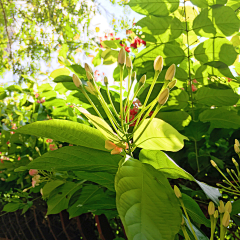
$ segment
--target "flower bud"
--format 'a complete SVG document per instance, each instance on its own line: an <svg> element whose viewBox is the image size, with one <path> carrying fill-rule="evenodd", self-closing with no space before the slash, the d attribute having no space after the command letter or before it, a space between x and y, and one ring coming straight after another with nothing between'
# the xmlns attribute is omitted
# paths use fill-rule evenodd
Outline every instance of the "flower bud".
<svg viewBox="0 0 240 240"><path fill-rule="evenodd" d="M136 78L136 72L135 70L132 74L131 79L132 83Z"/></svg>
<svg viewBox="0 0 240 240"><path fill-rule="evenodd" d="M182 215L182 220L181 225L182 227L185 223L185 221Z"/></svg>
<svg viewBox="0 0 240 240"><path fill-rule="evenodd" d="M222 200L220 200L219 203L218 209L219 213L224 213L225 211L225 209L224 204Z"/></svg>
<svg viewBox="0 0 240 240"><path fill-rule="evenodd" d="M240 152L239 148L236 143L235 145L234 143L234 149L237 154L239 154Z"/></svg>
<svg viewBox="0 0 240 240"><path fill-rule="evenodd" d="M104 79L104 83L107 87L108 83L108 79L105 75Z"/></svg>
<svg viewBox="0 0 240 240"><path fill-rule="evenodd" d="M85 66L83 67L85 67L85 71L88 72L93 73L93 72L90 66L86 63L85 62Z"/></svg>
<svg viewBox="0 0 240 240"><path fill-rule="evenodd" d="M222 224L224 227L228 227L230 219L230 215L228 211L225 211L225 212L222 219Z"/></svg>
<svg viewBox="0 0 240 240"><path fill-rule="evenodd" d="M169 89L167 88L165 89L164 89L162 93L161 93L159 97L158 102L160 105L164 105L168 99L169 97Z"/></svg>
<svg viewBox="0 0 240 240"><path fill-rule="evenodd" d="M126 67L130 69L132 69L132 61L130 56L127 56L126 61Z"/></svg>
<svg viewBox="0 0 240 240"><path fill-rule="evenodd" d="M73 81L76 87L79 88L82 84L81 80L79 79L77 75L73 74L73 78L72 76L73 80Z"/></svg>
<svg viewBox="0 0 240 240"><path fill-rule="evenodd" d="M160 72L162 70L163 66L163 60L162 56L157 56L155 60L154 61L154 69L155 71L159 71Z"/></svg>
<svg viewBox="0 0 240 240"><path fill-rule="evenodd" d="M28 190L28 188L25 188L25 190L24 188L22 192L27 192Z"/></svg>
<svg viewBox="0 0 240 240"><path fill-rule="evenodd" d="M146 75L143 75L140 80L139 82L138 89L139 89L145 84L146 80Z"/></svg>
<svg viewBox="0 0 240 240"><path fill-rule="evenodd" d="M215 210L214 217L216 220L218 217L218 210Z"/></svg>
<svg viewBox="0 0 240 240"><path fill-rule="evenodd" d="M217 168L217 164L212 160L210 160L210 162L214 168Z"/></svg>
<svg viewBox="0 0 240 240"><path fill-rule="evenodd" d="M230 173L230 171L227 167L226 170L229 175Z"/></svg>
<svg viewBox="0 0 240 240"><path fill-rule="evenodd" d="M226 211L230 214L232 211L232 205L230 201L228 201L225 206L225 211Z"/></svg>
<svg viewBox="0 0 240 240"><path fill-rule="evenodd" d="M167 80L171 81L175 75L176 69L176 65L174 64L172 64L168 69L165 75L165 80Z"/></svg>
<svg viewBox="0 0 240 240"><path fill-rule="evenodd" d="M239 167L239 164L237 162L233 157L232 160L232 161L235 166L235 167Z"/></svg>
<svg viewBox="0 0 240 240"><path fill-rule="evenodd" d="M239 148L240 145L238 140L236 139L235 138L235 143Z"/></svg>
<svg viewBox="0 0 240 240"><path fill-rule="evenodd" d="M39 151L39 149L36 145L35 149L38 153Z"/></svg>
<svg viewBox="0 0 240 240"><path fill-rule="evenodd" d="M88 71L87 70L86 75L89 81L93 80L93 78L92 74Z"/></svg>
<svg viewBox="0 0 240 240"><path fill-rule="evenodd" d="M38 174L38 170L34 169L30 169L29 171L29 175L33 176Z"/></svg>
<svg viewBox="0 0 240 240"><path fill-rule="evenodd" d="M90 94L94 95L98 94L97 93L92 83L91 82L87 82L87 85L89 86L85 86L85 88Z"/></svg>
<svg viewBox="0 0 240 240"><path fill-rule="evenodd" d="M175 80L171 81L168 85L169 90L170 90L176 85L177 81L178 80Z"/></svg>
<svg viewBox="0 0 240 240"><path fill-rule="evenodd" d="M181 198L182 196L182 195L179 189L175 184L174 186L174 191L177 198Z"/></svg>
<svg viewBox="0 0 240 240"><path fill-rule="evenodd" d="M123 65L124 66L126 62L126 54L124 48L121 48L118 55L118 63L119 65Z"/></svg>
<svg viewBox="0 0 240 240"><path fill-rule="evenodd" d="M214 215L215 211L215 207L213 202L210 202L208 206L208 211L209 215Z"/></svg>

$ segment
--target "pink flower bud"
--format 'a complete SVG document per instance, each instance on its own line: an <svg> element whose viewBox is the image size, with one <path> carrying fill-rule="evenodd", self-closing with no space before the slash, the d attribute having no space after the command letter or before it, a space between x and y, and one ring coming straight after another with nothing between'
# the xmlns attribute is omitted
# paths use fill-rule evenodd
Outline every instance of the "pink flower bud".
<svg viewBox="0 0 240 240"><path fill-rule="evenodd" d="M38 170L34 169L30 169L29 171L29 175L34 176L38 174Z"/></svg>

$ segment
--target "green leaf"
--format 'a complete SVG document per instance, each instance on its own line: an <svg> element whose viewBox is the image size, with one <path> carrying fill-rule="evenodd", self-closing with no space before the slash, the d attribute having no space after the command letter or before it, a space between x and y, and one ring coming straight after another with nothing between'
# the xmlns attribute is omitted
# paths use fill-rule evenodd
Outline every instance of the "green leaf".
<svg viewBox="0 0 240 240"><path fill-rule="evenodd" d="M71 76L63 75L59 75L61 76L56 77L53 81L57 83L62 82L71 82L72 84L73 81Z"/></svg>
<svg viewBox="0 0 240 240"><path fill-rule="evenodd" d="M5 89L11 92L17 92L21 93L22 91L22 90L21 86L16 85L12 85L8 87Z"/></svg>
<svg viewBox="0 0 240 240"><path fill-rule="evenodd" d="M239 214L240 212L240 199L238 199L238 200L233 202L232 205L232 210L231 215Z"/></svg>
<svg viewBox="0 0 240 240"><path fill-rule="evenodd" d="M150 61L153 66L153 62L157 56L161 55L163 57L165 64L169 66L174 63L177 65L183 61L185 57L185 53L180 46L169 43L165 43L167 44L161 44L151 45L142 50L136 57L134 61L134 66L136 67L140 67L144 68L145 66L145 62Z"/></svg>
<svg viewBox="0 0 240 240"><path fill-rule="evenodd" d="M173 127L178 130L183 130L190 122L192 118L191 117L188 113L184 111L180 111L164 112L160 111L156 116L156 118L158 118L168 123Z"/></svg>
<svg viewBox="0 0 240 240"><path fill-rule="evenodd" d="M231 42L224 38L215 38L213 39L209 39L205 41L198 45L194 52L194 55L197 60L203 63L205 63L215 61L220 61L228 65L228 66L232 65L235 61L238 55L233 46Z"/></svg>
<svg viewBox="0 0 240 240"><path fill-rule="evenodd" d="M7 203L4 207L2 211L9 212L14 212L22 208L24 204L19 202L9 202L11 203Z"/></svg>
<svg viewBox="0 0 240 240"><path fill-rule="evenodd" d="M239 0L228 0L226 6L229 6L235 11L240 8L240 4Z"/></svg>
<svg viewBox="0 0 240 240"><path fill-rule="evenodd" d="M196 17L193 23L193 29L195 33L199 36L205 37L230 36L232 35L239 30L240 22L236 15L234 11L231 7L223 6L215 8L207 9L202 10L200 14Z"/></svg>
<svg viewBox="0 0 240 240"><path fill-rule="evenodd" d="M210 122L211 124L211 128L225 128L229 129L231 128L236 129L240 128L240 117L236 112L230 111L226 109L222 108L218 108L216 109L206 110L202 112L199 116L199 120L203 122Z"/></svg>
<svg viewBox="0 0 240 240"><path fill-rule="evenodd" d="M193 221L199 224L204 224L205 226L210 228L211 227L210 220L207 219L203 213L199 206L192 198L187 195L183 193L182 194L182 198L184 205L185 206L187 211L189 215Z"/></svg>
<svg viewBox="0 0 240 240"><path fill-rule="evenodd" d="M223 4L227 3L227 0L191 0L192 3L197 6L201 8L205 8L209 6L212 6L218 4L225 5Z"/></svg>
<svg viewBox="0 0 240 240"><path fill-rule="evenodd" d="M207 185L198 181L190 174L183 169L178 166L170 157L161 151L154 151L143 149L142 149L139 156L140 161L151 165L156 169L159 171L163 172L166 176L168 178L174 178L172 179L182 178L187 179L191 181L195 181L202 189L209 198L217 204L218 204L218 199L221 195L218 189Z"/></svg>
<svg viewBox="0 0 240 240"><path fill-rule="evenodd" d="M145 15L164 16L168 16L168 15L176 10L177 10L180 1L178 0L131 0L128 4L132 9L134 11L141 14Z"/></svg>
<svg viewBox="0 0 240 240"><path fill-rule="evenodd" d="M68 208L68 204L70 199L72 195L82 187L80 184L77 184L73 182L66 182L65 184L57 188L53 191L51 193L47 202L48 207L47 214L47 215L52 214L56 214L62 211L63 210Z"/></svg>
<svg viewBox="0 0 240 240"><path fill-rule="evenodd" d="M59 55L57 56L63 56L61 57L66 58L67 57L67 53L69 49L68 45L67 44L63 44L59 52Z"/></svg>
<svg viewBox="0 0 240 240"><path fill-rule="evenodd" d="M197 122L191 121L191 122L188 126L184 128L184 134L190 139L192 139L196 141L200 141L207 133L208 129L209 129L210 125L209 123L203 123L199 121Z"/></svg>
<svg viewBox="0 0 240 240"><path fill-rule="evenodd" d="M116 62L117 60L119 51L108 49L106 49L106 50L102 52L101 56L103 59L103 64L106 65L110 65Z"/></svg>
<svg viewBox="0 0 240 240"><path fill-rule="evenodd" d="M70 75L70 71L66 68L59 68L61 69L57 69L53 71L50 75L50 77L55 78L62 75L66 75L69 76Z"/></svg>
<svg viewBox="0 0 240 240"><path fill-rule="evenodd" d="M116 49L120 47L119 43L117 41L111 40L104 40L106 41L102 41L101 43L104 48L109 48Z"/></svg>
<svg viewBox="0 0 240 240"><path fill-rule="evenodd" d="M114 143L119 143L121 141L118 136L114 133L112 129L108 124L106 121L99 117L91 114L85 109L80 107L81 108L77 108L80 112L86 116L91 122L106 138Z"/></svg>
<svg viewBox="0 0 240 240"><path fill-rule="evenodd" d="M109 190L114 192L115 191L114 186L114 175L109 173L103 172L89 172L77 171L72 172L80 179L85 179L89 181L91 181L98 184L103 186L109 189Z"/></svg>
<svg viewBox="0 0 240 240"><path fill-rule="evenodd" d="M152 150L160 150L171 151L175 152L178 151L183 148L184 144L184 139L188 138L180 134L177 130L167 123L159 119L155 118L154 118L145 131L142 133L149 121L149 119L145 119L144 121L136 131L133 136L134 142L136 146L142 148Z"/></svg>
<svg viewBox="0 0 240 240"><path fill-rule="evenodd" d="M41 156L35 159L26 166L29 169L47 170L52 171L52 170L61 171L66 171L70 170L75 171L98 172L105 172L115 174L117 170L118 164L122 156L118 155L111 155L110 153L93 149L86 148L77 146L72 146L70 147L63 147L57 150L48 152Z"/></svg>
<svg viewBox="0 0 240 240"><path fill-rule="evenodd" d="M51 85L48 83L44 84L42 84L38 86L38 89L39 93L50 91L53 89Z"/></svg>
<svg viewBox="0 0 240 240"><path fill-rule="evenodd" d="M86 147L91 148L107 151L105 148L105 142L106 138L102 135L100 131L86 125L75 122L64 120L49 120L47 121L42 121L33 123L22 127L17 129L16 132L25 134L29 134L42 137L50 138L59 141L61 141Z"/></svg>
<svg viewBox="0 0 240 240"><path fill-rule="evenodd" d="M47 182L42 189L42 194L44 198L48 198L51 192L56 188L65 183L63 182L65 181L59 180L55 180L53 181Z"/></svg>
<svg viewBox="0 0 240 240"><path fill-rule="evenodd" d="M115 180L116 198L117 209L127 235L129 240L137 239L160 240L172 240L179 230L182 216L177 199L166 177L160 172L156 170L151 166L129 157L120 164Z"/></svg>
<svg viewBox="0 0 240 240"><path fill-rule="evenodd" d="M77 75L80 79L87 81L86 73L85 69L81 66L77 64L74 64L70 66L67 66L67 68Z"/></svg>
<svg viewBox="0 0 240 240"><path fill-rule="evenodd" d="M103 214L107 209L116 209L115 196L116 195L111 195L107 192L104 192L103 189L98 186L94 185L90 185L83 187L83 188L80 195L77 200L73 205L68 208L69 216L71 218L78 216L84 213L92 212L98 215L98 210L103 210Z"/></svg>
<svg viewBox="0 0 240 240"><path fill-rule="evenodd" d="M198 104L203 104L209 106L229 106L233 105L237 103L239 99L239 95L235 93L232 89L228 89L224 90L220 89L213 89L205 87L199 88L195 96L195 100L196 100Z"/></svg>
<svg viewBox="0 0 240 240"><path fill-rule="evenodd" d="M97 54L94 58L92 62L94 66L95 67L101 64L101 58L102 50L99 50Z"/></svg>
<svg viewBox="0 0 240 240"><path fill-rule="evenodd" d="M171 16L160 17L148 16L138 21L136 25L140 26L141 28L141 32L144 32L140 35L146 36L142 40L153 42L160 43L165 43L173 40L179 37L183 31L183 27L181 21L177 18L175 18Z"/></svg>

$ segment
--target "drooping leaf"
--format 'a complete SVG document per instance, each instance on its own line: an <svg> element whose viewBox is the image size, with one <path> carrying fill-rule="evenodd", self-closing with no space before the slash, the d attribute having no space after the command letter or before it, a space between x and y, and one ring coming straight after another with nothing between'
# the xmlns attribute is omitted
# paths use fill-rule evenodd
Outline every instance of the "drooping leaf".
<svg viewBox="0 0 240 240"><path fill-rule="evenodd" d="M118 155L112 155L107 152L87 148L78 146L70 146L68 147L63 147L54 151L50 151L39 157L35 159L26 166L27 169L31 169L46 170L50 171L54 170L59 171L66 171L70 170L75 171L100 172L105 172L115 174L117 170L118 164L122 156Z"/></svg>
<svg viewBox="0 0 240 240"><path fill-rule="evenodd" d="M182 194L182 198L184 205L185 206L188 213L191 219L195 222L199 224L204 224L205 226L210 228L211 226L210 222L205 216L199 206L192 198L187 195L183 193Z"/></svg>
<svg viewBox="0 0 240 240"><path fill-rule="evenodd" d="M221 195L218 189L207 185L204 183L198 181L190 174L183 169L178 166L171 158L161 151L155 151L143 149L140 153L139 159L144 163L150 164L151 165L156 169L159 171L163 172L166 176L166 177L175 179L180 178L182 178L187 179L191 181L195 181L202 189L209 198L217 204L218 204L218 199Z"/></svg>
<svg viewBox="0 0 240 240"><path fill-rule="evenodd" d="M162 120L156 118L155 117L149 125L148 126L149 119L145 119L138 129L134 132L133 139L136 146L142 148L152 150L163 150L176 152L183 148L184 144L184 139L188 138L180 134L177 130L167 123ZM146 127L148 125L147 130L143 131Z"/></svg>
<svg viewBox="0 0 240 240"><path fill-rule="evenodd" d="M70 199L72 195L82 187L81 184L79 184L72 182L66 182L64 185L60 186L53 191L51 193L47 202L48 207L47 214L47 215L52 214L56 214L62 211L63 210L68 208L68 204Z"/></svg>
<svg viewBox="0 0 240 240"><path fill-rule="evenodd" d="M64 120L51 120L47 121L42 121L33 123L22 127L16 130L16 132L25 134L29 134L37 136L44 137L52 139L82 146L101 150L106 151L105 147L105 142L106 138L101 134L101 132L96 129L90 127L86 125L75 122Z"/></svg>
<svg viewBox="0 0 240 240"><path fill-rule="evenodd" d="M203 122L210 122L212 128L225 128L229 129L231 128L236 129L240 127L240 117L236 112L227 110L227 109L222 108L218 108L216 109L206 110L202 112L199 116L199 120Z"/></svg>
<svg viewBox="0 0 240 240"><path fill-rule="evenodd" d="M235 93L232 89L228 89L224 90L220 89L213 89L205 87L201 87L197 92L195 96L195 101L196 99L197 103L203 104L209 106L213 106L213 105L217 107L220 106L229 106L233 105L237 103L239 99L239 95Z"/></svg>
<svg viewBox="0 0 240 240"><path fill-rule="evenodd" d="M53 181L47 182L42 189L42 195L44 198L48 198L51 192L56 188L65 183L63 182L65 181L59 180L55 180Z"/></svg>
<svg viewBox="0 0 240 240"><path fill-rule="evenodd" d="M104 192L103 189L96 185L89 185L84 187L83 188L76 202L68 208L69 216L70 218L78 216L84 213L92 212L95 214L99 215L105 211L111 209L116 210L115 195L111 194L110 196L109 192Z"/></svg>
<svg viewBox="0 0 240 240"><path fill-rule="evenodd" d="M178 0L155 0L131 0L128 4L132 9L134 11L141 14L145 15L164 16L168 16L168 15L176 10L177 10L180 1Z"/></svg>
<svg viewBox="0 0 240 240"><path fill-rule="evenodd" d="M58 78L56 77L63 75L69 76L70 75L70 71L66 68L61 68L54 70L50 75L50 77L54 78Z"/></svg>
<svg viewBox="0 0 240 240"><path fill-rule="evenodd" d="M115 179L116 201L118 212L129 240L137 239L160 240L172 240L179 230L181 219L181 212L176 197L165 176L149 165L132 158L129 158L121 162Z"/></svg>

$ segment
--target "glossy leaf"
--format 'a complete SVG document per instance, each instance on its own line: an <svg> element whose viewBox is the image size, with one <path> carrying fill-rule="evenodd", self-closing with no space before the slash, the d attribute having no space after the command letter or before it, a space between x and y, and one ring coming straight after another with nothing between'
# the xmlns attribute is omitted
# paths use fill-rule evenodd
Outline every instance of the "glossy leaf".
<svg viewBox="0 0 240 240"><path fill-rule="evenodd" d="M153 240L157 239L162 240L172 240L177 233L178 233L181 221L181 212L175 195L167 180L163 174L159 172L149 165L132 158L129 158L121 162L115 179L116 199L117 209L127 235L129 240L138 239L144 239Z"/></svg>
<svg viewBox="0 0 240 240"><path fill-rule="evenodd" d="M138 147L151 150L160 150L171 151L175 152L178 151L183 148L184 144L184 139L188 138L182 135L175 129L172 126L165 122L159 119L155 118L154 118L145 131L143 132L149 121L149 119L146 119L134 133L133 138L135 145Z"/></svg>
<svg viewBox="0 0 240 240"><path fill-rule="evenodd" d="M55 78L59 76L64 75L69 76L70 75L70 71L66 68L61 68L54 70L50 75L50 77Z"/></svg>
<svg viewBox="0 0 240 240"><path fill-rule="evenodd" d="M217 4L221 5L219 4L223 5L227 3L227 0L191 0L192 3L197 6L201 8L205 8L209 6L212 6Z"/></svg>
<svg viewBox="0 0 240 240"><path fill-rule="evenodd" d="M65 120L51 120L47 121L42 121L33 123L22 127L16 130L16 132L25 134L29 134L48 138L52 139L82 146L106 151L105 146L105 142L106 138L102 135L100 131L83 124L78 123Z"/></svg>
<svg viewBox="0 0 240 240"><path fill-rule="evenodd" d="M190 174L183 169L178 166L171 158L161 151L154 151L143 149L140 153L139 159L144 163L146 163L152 165L153 167L159 171L163 172L167 178L174 178L172 179L182 178L187 179L191 181L195 181L202 189L209 198L217 204L218 204L218 199L221 195L218 189L207 185L207 184L198 181Z"/></svg>
<svg viewBox="0 0 240 240"><path fill-rule="evenodd" d="M100 172L100 171L109 173L113 174L117 172L118 163L122 157L119 155L112 155L107 152L87 148L76 146L72 146L70 147L63 147L57 150L52 151L48 152L41 156L35 159L26 166L27 169L31 169L46 170L50 171L54 170L59 171L66 171L70 170L75 171Z"/></svg>

